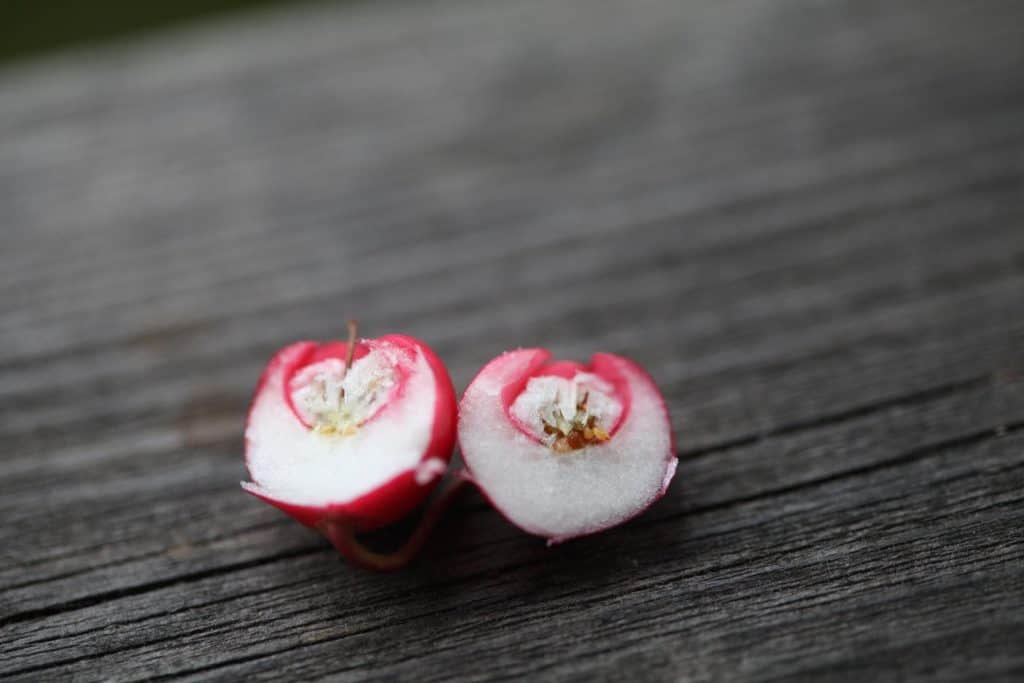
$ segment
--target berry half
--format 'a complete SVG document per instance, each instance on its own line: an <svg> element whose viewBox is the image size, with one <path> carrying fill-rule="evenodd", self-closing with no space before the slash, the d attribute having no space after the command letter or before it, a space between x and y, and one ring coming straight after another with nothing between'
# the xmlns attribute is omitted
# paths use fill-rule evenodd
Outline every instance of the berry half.
<svg viewBox="0 0 1024 683"><path fill-rule="evenodd" d="M369 531L404 517L427 497L446 469L455 441L456 405L452 383L442 363L425 344L404 334L356 340L354 326L350 326L350 342L299 342L283 348L274 356L261 377L249 414L246 430L246 464L252 481L241 483L246 491L278 507L302 523L327 533L327 528L343 528L346 532Z"/></svg>
<svg viewBox="0 0 1024 683"><path fill-rule="evenodd" d="M460 402L458 432L463 458L469 475L500 512L520 528L555 543L609 528L636 516L664 494L674 474L677 463L666 403L650 376L633 361L608 353L595 353L589 365L568 361L551 362L551 353L544 349L522 349L502 354L487 364L470 384Z"/></svg>

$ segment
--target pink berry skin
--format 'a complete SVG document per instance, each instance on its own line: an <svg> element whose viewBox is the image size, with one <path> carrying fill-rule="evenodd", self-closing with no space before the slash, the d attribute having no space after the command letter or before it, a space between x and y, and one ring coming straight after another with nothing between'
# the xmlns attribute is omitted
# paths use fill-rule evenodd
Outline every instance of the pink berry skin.
<svg viewBox="0 0 1024 683"><path fill-rule="evenodd" d="M676 470L677 458L667 406L652 378L634 361L608 353L595 353L589 364L552 360L547 349L521 349L504 353L488 363L471 382L459 403L459 444L468 473L487 498L507 519L526 532L546 538L551 544L602 531L637 516L665 494Z"/></svg>
<svg viewBox="0 0 1024 683"><path fill-rule="evenodd" d="M457 406L453 385L443 364L426 344L410 336L395 334L356 342L350 369L344 363L349 350L346 342L298 342L281 349L268 364L259 381L249 413L246 430L246 464L253 481L241 484L247 492L274 505L304 525L323 530L327 524L342 525L357 532L373 530L401 519L422 503L439 481L451 457L455 441Z"/></svg>

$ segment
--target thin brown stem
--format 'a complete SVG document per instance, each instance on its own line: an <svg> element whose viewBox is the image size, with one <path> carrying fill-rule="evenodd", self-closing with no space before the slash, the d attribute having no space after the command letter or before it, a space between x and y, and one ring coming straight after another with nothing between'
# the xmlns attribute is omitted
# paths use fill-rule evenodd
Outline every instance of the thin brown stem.
<svg viewBox="0 0 1024 683"><path fill-rule="evenodd" d="M342 373L343 380L353 362L358 332L358 321L354 319L347 320L348 333L347 346L347 351L344 369Z"/></svg>
<svg viewBox="0 0 1024 683"><path fill-rule="evenodd" d="M320 524L319 528L341 554L355 564L363 568L381 572L394 571L405 567L421 550L446 509L462 491L469 480L462 472L457 472L453 479L441 493L432 501L415 529L403 545L397 550L391 553L380 553L372 550L360 543L350 522L343 519L326 520Z"/></svg>

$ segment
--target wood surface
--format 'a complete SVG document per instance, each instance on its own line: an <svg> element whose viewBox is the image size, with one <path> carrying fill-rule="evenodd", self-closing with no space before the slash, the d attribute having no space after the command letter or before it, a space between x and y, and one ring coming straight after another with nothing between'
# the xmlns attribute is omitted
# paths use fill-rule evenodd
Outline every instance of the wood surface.
<svg viewBox="0 0 1024 683"><path fill-rule="evenodd" d="M495 2L361 2L291 8L8 67L0 77L0 677L22 680L618 680L1020 680L1024 666L1024 2L774 0ZM474 493L448 513L425 555L405 572L381 576L352 569L319 537L241 491L243 417L257 376L274 349L298 338L338 338L353 315L369 337L399 330L425 339L447 363L459 392L483 363L508 347L542 345L567 358L607 349L646 365L668 397L682 462L670 493L645 515L619 529L552 548L508 525Z"/></svg>

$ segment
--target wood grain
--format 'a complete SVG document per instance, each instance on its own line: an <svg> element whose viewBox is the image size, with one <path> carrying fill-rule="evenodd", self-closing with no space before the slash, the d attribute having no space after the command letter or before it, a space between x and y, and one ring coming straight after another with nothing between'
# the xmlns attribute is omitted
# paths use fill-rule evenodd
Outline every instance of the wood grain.
<svg viewBox="0 0 1024 683"><path fill-rule="evenodd" d="M1024 51L1021 3L905 2L479 2L445 0L294 8L30 63L0 73L0 441L0 677L24 680L251 679L417 680L1010 680L1024 673L1024 504ZM296 338L334 338L353 314L370 334L402 330L433 345L461 389L488 358L513 345L545 345L564 357L614 350L644 363L665 390L680 445L680 474L665 500L626 527L552 549L516 531L472 494L451 510L426 556L401 575L375 576L347 567L322 539L240 492L242 421L255 378L273 349Z"/></svg>

